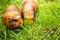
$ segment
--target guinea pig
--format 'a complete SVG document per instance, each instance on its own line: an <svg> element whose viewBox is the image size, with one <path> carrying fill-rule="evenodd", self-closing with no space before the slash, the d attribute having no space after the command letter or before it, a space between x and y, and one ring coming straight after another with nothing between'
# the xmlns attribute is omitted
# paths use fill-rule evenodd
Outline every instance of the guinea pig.
<svg viewBox="0 0 60 40"><path fill-rule="evenodd" d="M22 16L21 14L23 13L19 10L20 9L16 7L18 6L13 5L9 5L11 6L8 6L4 13L2 19L3 17L3 23L8 27L13 28L11 29L16 28L17 28L23 25L23 21Z"/></svg>
<svg viewBox="0 0 60 40"><path fill-rule="evenodd" d="M33 23L35 11L37 10L38 4L36 0L24 0L22 4L22 10L24 18L25 21L26 19L29 23Z"/></svg>

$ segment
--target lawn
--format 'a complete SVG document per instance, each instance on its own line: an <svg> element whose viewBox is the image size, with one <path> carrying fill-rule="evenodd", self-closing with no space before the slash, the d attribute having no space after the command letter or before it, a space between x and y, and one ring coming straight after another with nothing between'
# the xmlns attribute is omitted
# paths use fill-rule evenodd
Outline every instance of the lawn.
<svg viewBox="0 0 60 40"><path fill-rule="evenodd" d="M34 23L32 24L28 24L27 21L24 21L24 22L23 26L17 29L12 29L14 30L7 28L6 27L3 23L2 19L2 15L9 4L10 5L15 5L21 9L22 9L22 1L24 0L0 0L0 40L60 40L60 0L37 0L38 2L38 8L36 12L35 13Z"/></svg>

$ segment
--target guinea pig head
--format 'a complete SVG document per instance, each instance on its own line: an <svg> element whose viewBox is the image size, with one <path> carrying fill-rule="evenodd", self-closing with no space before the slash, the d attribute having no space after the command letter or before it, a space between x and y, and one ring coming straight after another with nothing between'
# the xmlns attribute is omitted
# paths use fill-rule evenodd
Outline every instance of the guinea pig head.
<svg viewBox="0 0 60 40"><path fill-rule="evenodd" d="M9 6L6 10L3 15L3 21L6 26L12 28L17 28L23 24L23 20L21 14L21 13L17 7L13 5Z"/></svg>

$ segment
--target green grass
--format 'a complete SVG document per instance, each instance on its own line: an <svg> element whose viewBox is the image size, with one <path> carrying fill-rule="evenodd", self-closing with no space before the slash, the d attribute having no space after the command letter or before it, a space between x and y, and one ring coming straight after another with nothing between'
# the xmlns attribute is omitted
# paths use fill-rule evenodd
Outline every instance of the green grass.
<svg viewBox="0 0 60 40"><path fill-rule="evenodd" d="M32 24L27 24L25 21L24 24L21 28L17 29L11 30L7 28L6 27L3 23L2 20L2 15L5 10L6 9L8 5L13 5L11 4L15 5L21 9L22 7L22 1L24 0L0 0L0 40L60 40L60 1L58 0L47 0L41 1L43 0L37 0L38 2L38 8L35 14L34 23Z"/></svg>

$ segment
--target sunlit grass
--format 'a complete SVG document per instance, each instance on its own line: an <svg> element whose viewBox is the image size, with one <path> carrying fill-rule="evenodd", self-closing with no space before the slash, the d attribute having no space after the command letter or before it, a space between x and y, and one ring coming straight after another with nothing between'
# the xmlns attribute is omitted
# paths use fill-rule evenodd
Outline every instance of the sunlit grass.
<svg viewBox="0 0 60 40"><path fill-rule="evenodd" d="M58 1L54 0L53 1L49 0L50 1L46 0L48 1L44 0L43 1L41 0L37 0L38 2L38 8L35 14L34 23L29 25L30 24L24 23L24 24L21 28L12 30L6 28L4 24L2 22L2 15L4 11L8 5L15 5L21 9L22 9L22 1L24 0L9 0L11 1L7 0L3 0L5 1L0 1L0 5L1 3L0 8L0 40L59 40L60 38L60 3Z"/></svg>

